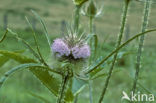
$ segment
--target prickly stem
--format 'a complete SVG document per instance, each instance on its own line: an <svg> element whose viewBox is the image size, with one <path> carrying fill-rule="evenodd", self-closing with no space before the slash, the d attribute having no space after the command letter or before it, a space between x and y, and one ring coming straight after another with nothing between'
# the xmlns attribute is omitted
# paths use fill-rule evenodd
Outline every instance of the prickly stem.
<svg viewBox="0 0 156 103"><path fill-rule="evenodd" d="M144 39L144 35L143 35L140 37L138 51L137 55L136 68L135 79L133 85L132 91L135 92L138 79L139 73L141 66L141 57L143 49ZM150 15L150 12L151 0L146 0L149 2L145 2L144 13L143 19L142 30L140 31L145 32L148 24L148 20Z"/></svg>
<svg viewBox="0 0 156 103"><path fill-rule="evenodd" d="M127 14L130 0L125 0L125 5L124 9L123 14L121 25L121 26L118 38L116 48L118 48L120 46L123 35L126 22ZM102 103L104 97L109 83L112 73L112 71L113 71L116 60L118 53L117 51L114 56L114 57L111 67L109 71L109 74L107 78L106 77L106 81L104 87L102 91L102 93L99 100L99 103Z"/></svg>
<svg viewBox="0 0 156 103"><path fill-rule="evenodd" d="M59 95L57 101L57 103L64 103L64 100L66 87L68 83L69 77L69 73L66 73L66 74L62 76L62 83L60 88Z"/></svg>

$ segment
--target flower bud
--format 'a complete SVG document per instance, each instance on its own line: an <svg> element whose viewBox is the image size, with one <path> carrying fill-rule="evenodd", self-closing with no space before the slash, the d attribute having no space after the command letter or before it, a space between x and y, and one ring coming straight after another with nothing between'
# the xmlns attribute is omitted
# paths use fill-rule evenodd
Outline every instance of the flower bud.
<svg viewBox="0 0 156 103"><path fill-rule="evenodd" d="M91 16L95 16L97 13L97 9L95 3L91 0L88 6L87 10L87 14Z"/></svg>
<svg viewBox="0 0 156 103"><path fill-rule="evenodd" d="M103 6L99 9L96 4L93 0L91 0L88 5L87 5L81 10L81 14L89 17L99 17L97 16L101 15L103 7Z"/></svg>

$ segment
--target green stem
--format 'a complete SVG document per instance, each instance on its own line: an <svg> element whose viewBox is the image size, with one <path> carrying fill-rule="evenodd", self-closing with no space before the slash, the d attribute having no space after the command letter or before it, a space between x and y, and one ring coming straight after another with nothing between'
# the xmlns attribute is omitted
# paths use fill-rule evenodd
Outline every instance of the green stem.
<svg viewBox="0 0 156 103"><path fill-rule="evenodd" d="M61 88L60 89L60 93L58 97L57 103L64 103L65 89L69 79L69 74L67 72L67 74L63 76L62 81Z"/></svg>
<svg viewBox="0 0 156 103"><path fill-rule="evenodd" d="M89 17L89 30L91 36L93 33L93 18L91 17ZM94 53L92 53L92 54L89 60L89 64L91 64L91 61L93 58ZM93 41L92 37L90 40L90 43L89 43L92 48L93 42L91 41ZM93 47L92 50L93 51Z"/></svg>
<svg viewBox="0 0 156 103"><path fill-rule="evenodd" d="M140 37L138 50L137 57L136 68L135 79L133 85L132 91L135 93L137 83L140 69L141 67L140 68L141 64L141 57L143 49L144 39L144 35L143 35ZM143 22L142 26L142 30L140 31L144 32L146 30L148 23L149 16L150 14L150 6L151 2L150 1L152 0L147 0L147 2L145 2L144 13Z"/></svg>
<svg viewBox="0 0 156 103"><path fill-rule="evenodd" d="M94 35L92 39L91 37L90 44L91 48L93 45L92 51L94 51L91 56L90 59L90 64L92 59L93 61L96 56L97 50L97 46L98 44L97 43L98 39L96 34L94 30L94 17L92 16L90 16L89 23L89 28L90 34Z"/></svg>
<svg viewBox="0 0 156 103"><path fill-rule="evenodd" d="M77 32L79 28L80 15L80 11L81 5L77 6L76 6L75 10L74 19L74 32Z"/></svg>
<svg viewBox="0 0 156 103"><path fill-rule="evenodd" d="M89 29L90 27L90 34L93 34L93 19L94 19L91 15L89 21L89 27L90 25Z"/></svg>
<svg viewBox="0 0 156 103"><path fill-rule="evenodd" d="M126 22L127 14L130 0L125 0L125 5L124 9L123 14L122 22L119 35L117 43L116 48L120 48L118 47L120 46L123 35ZM110 78L112 74L113 69L115 64L118 53L118 51L117 51L114 56L114 57L111 67L109 71L109 73L104 86L102 93L99 100L99 103L102 103L104 97L109 83Z"/></svg>

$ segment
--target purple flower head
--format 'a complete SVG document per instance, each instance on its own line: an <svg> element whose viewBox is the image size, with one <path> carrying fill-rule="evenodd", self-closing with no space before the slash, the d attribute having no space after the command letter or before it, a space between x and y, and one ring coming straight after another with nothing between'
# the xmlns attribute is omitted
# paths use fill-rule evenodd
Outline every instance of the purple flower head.
<svg viewBox="0 0 156 103"><path fill-rule="evenodd" d="M72 54L75 59L77 59L84 58L84 59L89 57L91 53L90 52L90 47L86 44L80 47L78 46L73 47L72 50Z"/></svg>
<svg viewBox="0 0 156 103"><path fill-rule="evenodd" d="M69 46L69 42L68 42L63 39L62 39L58 38L60 39L55 39L54 42L55 43L53 43L51 48L54 53L54 55L55 53L57 57L64 57L64 56L68 58L69 56L69 58L73 57L75 59L84 59L88 58L91 54L90 51L90 47L86 44L81 44L81 45L78 43L72 46Z"/></svg>
<svg viewBox="0 0 156 103"><path fill-rule="evenodd" d="M57 54L58 57L65 56L69 56L70 54L70 50L68 46L63 40L64 39L55 39L53 44L52 45L51 49L52 49L53 52Z"/></svg>

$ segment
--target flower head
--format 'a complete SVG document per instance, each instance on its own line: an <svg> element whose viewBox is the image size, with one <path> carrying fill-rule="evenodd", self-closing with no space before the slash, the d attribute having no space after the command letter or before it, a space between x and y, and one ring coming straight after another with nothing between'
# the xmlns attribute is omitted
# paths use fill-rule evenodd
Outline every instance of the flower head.
<svg viewBox="0 0 156 103"><path fill-rule="evenodd" d="M59 57L64 56L69 56L70 54L70 50L68 46L64 41L63 39L58 39L54 40L54 44L53 42L51 49L52 47L52 51Z"/></svg>
<svg viewBox="0 0 156 103"><path fill-rule="evenodd" d="M88 58L89 57L91 53L90 52L90 47L86 44L80 47L78 46L73 47L72 50L72 54L75 59L86 58Z"/></svg>
<svg viewBox="0 0 156 103"><path fill-rule="evenodd" d="M95 16L97 12L97 8L95 4L95 2L91 1L90 2L88 6L87 11L88 15L93 16Z"/></svg>
<svg viewBox="0 0 156 103"><path fill-rule="evenodd" d="M68 45L71 43L67 43L69 42L63 39L57 39L53 41L55 42L53 43L51 48L54 53L54 55L55 53L57 57L63 57L75 59L85 59L89 57L91 53L90 54L90 49L89 45L85 44L87 43L82 44L82 43L80 44L78 43L71 46L72 45Z"/></svg>

